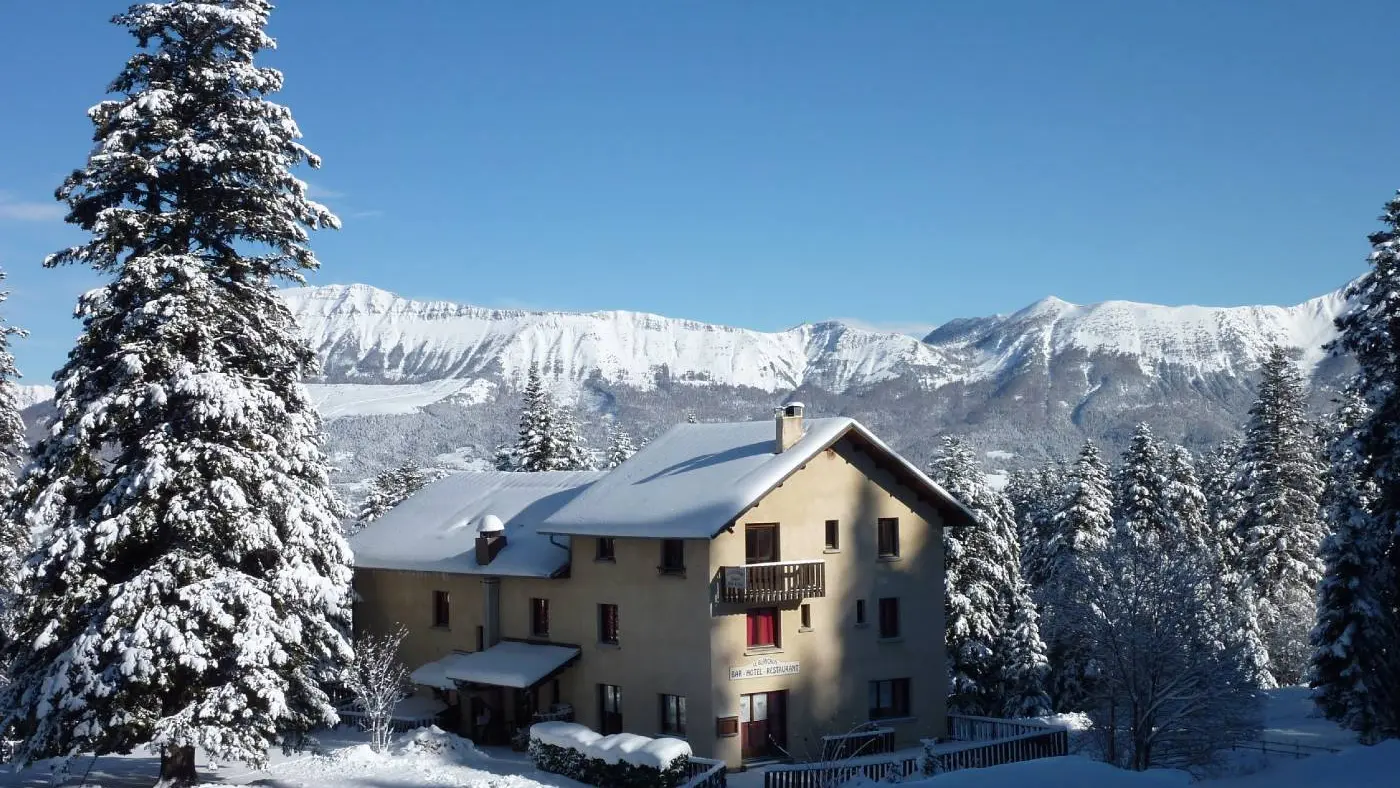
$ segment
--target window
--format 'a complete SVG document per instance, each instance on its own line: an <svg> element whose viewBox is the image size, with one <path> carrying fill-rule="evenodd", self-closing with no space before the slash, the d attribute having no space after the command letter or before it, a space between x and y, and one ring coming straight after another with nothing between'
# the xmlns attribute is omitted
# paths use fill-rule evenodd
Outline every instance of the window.
<svg viewBox="0 0 1400 788"><path fill-rule="evenodd" d="M878 540L878 555L882 558L899 557L899 524L897 518L879 518L877 522Z"/></svg>
<svg viewBox="0 0 1400 788"><path fill-rule="evenodd" d="M607 735L623 732L620 687L616 685L598 684L600 733Z"/></svg>
<svg viewBox="0 0 1400 788"><path fill-rule="evenodd" d="M810 604L803 603L800 607L800 627L804 630L811 630L811 613Z"/></svg>
<svg viewBox="0 0 1400 788"><path fill-rule="evenodd" d="M432 626L438 628L447 628L450 624L450 600L448 592L439 590L434 590L433 595Z"/></svg>
<svg viewBox="0 0 1400 788"><path fill-rule="evenodd" d="M775 562L779 560L778 543L778 528L776 524L763 524L759 525L746 525L745 532L746 564Z"/></svg>
<svg viewBox="0 0 1400 788"><path fill-rule="evenodd" d="M860 626L866 624L866 605L864 599L856 599L856 607L855 622L857 626Z"/></svg>
<svg viewBox="0 0 1400 788"><path fill-rule="evenodd" d="M614 604L599 604L599 642L607 644L619 644L619 637L618 605Z"/></svg>
<svg viewBox="0 0 1400 788"><path fill-rule="evenodd" d="M777 607L754 608L747 612L747 645L752 648L771 647L778 647L780 640L778 628L779 622L779 616Z"/></svg>
<svg viewBox="0 0 1400 788"><path fill-rule="evenodd" d="M662 694L660 697L661 715L660 733L681 737L686 736L686 700L684 696Z"/></svg>
<svg viewBox="0 0 1400 788"><path fill-rule="evenodd" d="M596 539L595 545L595 560L600 561L615 561L615 546L613 538L603 537Z"/></svg>
<svg viewBox="0 0 1400 788"><path fill-rule="evenodd" d="M874 720L908 717L910 713L909 696L909 678L899 678L889 680L873 681L869 682L869 719Z"/></svg>
<svg viewBox="0 0 1400 788"><path fill-rule="evenodd" d="M684 549L684 541L675 539L662 540L661 547L661 564L660 569L661 573L676 574L684 573L685 568Z"/></svg>
<svg viewBox="0 0 1400 788"><path fill-rule="evenodd" d="M879 638L896 638L900 636L899 598L881 598L878 603L879 607Z"/></svg>
<svg viewBox="0 0 1400 788"><path fill-rule="evenodd" d="M827 520L825 523L825 548L832 551L839 550L839 521L835 520Z"/></svg>
<svg viewBox="0 0 1400 788"><path fill-rule="evenodd" d="M530 630L533 636L540 637L548 637L549 631L549 603L547 599L533 597L530 601Z"/></svg>

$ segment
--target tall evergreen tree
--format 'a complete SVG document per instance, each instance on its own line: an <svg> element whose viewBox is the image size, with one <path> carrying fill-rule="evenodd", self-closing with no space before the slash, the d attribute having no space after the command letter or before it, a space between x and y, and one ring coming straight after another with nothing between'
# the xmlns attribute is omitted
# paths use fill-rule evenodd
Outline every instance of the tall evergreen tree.
<svg viewBox="0 0 1400 788"><path fill-rule="evenodd" d="M1241 557L1243 548L1239 527L1244 509L1239 467L1241 440L1231 437L1200 458L1197 469L1206 503L1206 549L1203 556L1204 564L1210 568L1211 598L1205 610L1215 616L1214 625L1218 631L1230 633L1239 643L1239 653L1252 683L1266 689L1276 686L1269 664L1269 658L1254 589L1243 570Z"/></svg>
<svg viewBox="0 0 1400 788"><path fill-rule="evenodd" d="M616 468L636 453L637 449L630 434L615 420L609 428L609 445L604 467L608 470Z"/></svg>
<svg viewBox="0 0 1400 788"><path fill-rule="evenodd" d="M1013 471L1005 489L1006 496L1011 502L1015 511L1018 536L1022 559L1022 571L1032 591L1037 593L1046 580L1046 547L1052 533L1051 520L1063 502L1066 479L1062 463L1052 462L1037 468Z"/></svg>
<svg viewBox="0 0 1400 788"><path fill-rule="evenodd" d="M1308 634L1316 616L1314 595L1322 570L1319 552L1325 529L1322 523L1320 501L1323 491L1323 469L1318 461L1312 424L1306 413L1306 383L1283 347L1274 346L1264 364L1256 400L1251 409L1240 458L1243 515L1238 529L1243 539L1241 562L1246 581L1254 588L1274 679L1281 684L1296 684L1303 679L1310 654Z"/></svg>
<svg viewBox="0 0 1400 788"><path fill-rule="evenodd" d="M1370 270L1348 287L1349 310L1337 320L1340 335L1333 348L1350 353L1359 367L1352 387L1367 409L1349 431L1350 443L1346 450L1353 459L1356 478L1372 481L1374 492L1363 490L1348 493L1358 503L1345 506L1350 537L1369 560L1364 583L1375 602L1353 622L1359 653L1370 665L1368 691L1389 688L1389 697L1371 696L1369 715L1344 715L1333 719L1343 719L1369 739L1400 737L1400 678L1400 584L1400 328L1400 214L1400 194L1389 201L1381 218L1386 227L1371 235ZM1315 680L1317 693L1324 695L1331 690L1332 674L1322 673ZM1342 695L1354 693L1343 678ZM1336 564L1340 557L1328 556ZM1323 710L1334 714L1324 703Z"/></svg>
<svg viewBox="0 0 1400 788"><path fill-rule="evenodd" d="M161 751L164 785L194 784L194 749L201 746L212 758L262 764L270 745L300 746L307 731L338 720L327 689L339 685L352 654L348 640L350 563L321 445L320 421L300 382L315 362L273 283L317 266L306 231L339 224L289 169L319 162L301 143L289 110L266 99L282 87L281 73L254 65L255 54L274 45L264 31L271 5L265 0L178 1L135 5L113 20L136 36L139 49L109 89L118 96L89 110L97 141L85 167L70 174L57 194L69 207L68 221L91 234L87 242L49 256L45 265L90 264L108 283L80 299L83 333L55 379L57 417L15 494L12 516L48 531L21 571L26 593L8 656L14 673L0 703L24 740L16 760L126 752L146 743Z"/></svg>
<svg viewBox="0 0 1400 788"><path fill-rule="evenodd" d="M1000 715L1011 709L1027 712L1048 707L1044 694L1045 650L1039 632L1037 616L1020 573L1019 551L1013 507L1005 496L990 487L971 447L958 437L944 437L941 455L931 465L931 476L975 514L975 525L944 530L947 649L951 679L949 707L975 714Z"/></svg>
<svg viewBox="0 0 1400 788"><path fill-rule="evenodd" d="M1368 417L1369 407L1353 390L1344 394L1333 423L1336 427L1332 440L1332 468L1325 497L1325 514L1332 531L1323 544L1324 575L1318 590L1318 621L1311 633L1312 656L1308 678L1317 704L1326 717L1373 740L1382 733L1388 703L1395 703L1398 690L1382 681L1387 671L1386 660L1376 658L1394 647L1394 639L1376 640L1383 628L1385 601L1376 568L1385 565L1384 546L1370 527L1372 507L1376 504L1379 487L1374 479L1365 475L1366 458L1360 455L1354 429Z"/></svg>
<svg viewBox="0 0 1400 788"><path fill-rule="evenodd" d="M1163 465L1161 449L1147 424L1141 422L1136 428L1115 477L1115 522L1117 528L1141 541L1160 543L1172 539L1173 522L1165 502L1167 482L1162 472Z"/></svg>
<svg viewBox="0 0 1400 788"><path fill-rule="evenodd" d="M559 408L554 411L552 419L554 431L551 437L552 454L548 470L577 471L591 470L595 467L593 457L580 433L578 423L570 411Z"/></svg>
<svg viewBox="0 0 1400 788"><path fill-rule="evenodd" d="M1085 587L1104 581L1100 560L1112 534L1112 494L1109 472L1094 444L1086 440L1075 463L1069 470L1065 500L1051 518L1050 535L1044 551L1045 575L1039 597L1042 614L1042 629L1048 650L1050 669L1048 687L1055 709L1062 711L1081 710L1087 706L1094 672L1080 597Z"/></svg>
<svg viewBox="0 0 1400 788"><path fill-rule="evenodd" d="M26 331L6 322L0 316L0 502L9 497L16 487L15 468L27 454L24 425L20 413L16 383L19 375L10 346L11 339L25 337ZM0 648L7 642L11 629L11 616L15 601L13 595L18 589L18 575L21 562L28 553L31 541L28 528L21 522L9 517L0 517ZM8 298L8 291L0 291L0 305ZM0 271L0 282L6 275Z"/></svg>

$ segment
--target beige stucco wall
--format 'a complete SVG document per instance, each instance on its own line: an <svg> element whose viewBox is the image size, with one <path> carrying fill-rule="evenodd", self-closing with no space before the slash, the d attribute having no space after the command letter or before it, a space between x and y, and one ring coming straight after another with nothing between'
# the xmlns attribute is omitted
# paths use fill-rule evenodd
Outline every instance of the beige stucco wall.
<svg viewBox="0 0 1400 788"><path fill-rule="evenodd" d="M596 562L593 538L573 538L571 576L566 579L501 578L501 636L531 640L529 599L550 599L550 642L579 645L582 659L560 676L562 699L574 703L578 722L598 728L597 685L607 683L622 687L624 729L649 736L659 733L661 693L687 697L688 738L697 754L723 758L735 767L740 763L740 738L716 738L715 718L737 714L740 694L789 689L789 750L800 758L818 753L822 734L839 733L866 719L869 680L910 678L912 719L895 725L903 742L941 733L945 722L946 678L943 642L943 557L938 514L846 441L817 456L737 520L733 531L712 540L686 540L686 575L658 575L659 540L616 539L614 562ZM477 626L482 624L483 595L480 577L430 573L357 570L356 629L383 631L401 622L409 630L400 652L410 670L455 649L474 650ZM748 654L742 606L712 607L712 583L723 566L744 564L744 523L779 523L781 560L825 560L826 598L810 599L813 629L799 633L797 602L783 608L779 650ZM730 681L729 667L747 664L761 656L802 663L799 675ZM878 641L878 598L888 596L901 598L902 637L893 643ZM900 518L900 559L886 562L876 557L876 521L880 517ZM619 605L620 645L598 643L598 603ZM449 629L431 628L432 590L445 589L453 596ZM824 521L839 520L841 548L833 554L824 551ZM856 598L867 599L867 626L854 626Z"/></svg>
<svg viewBox="0 0 1400 788"><path fill-rule="evenodd" d="M868 717L868 681L895 678L910 678L911 720L892 724L904 745L922 736L941 734L946 722L946 677L943 629L943 555L938 513L845 441L814 458L736 522L733 532L720 535L711 545L711 570L745 563L745 523L779 523L780 558L785 561L818 558L826 560L826 597L811 600L812 630L800 632L798 603L781 608L780 648L750 652L747 648L746 618L742 607L722 611L712 619L712 702L716 716L738 715L740 694L789 689L788 750L799 758L819 756L821 735L845 732ZM730 681L729 669L765 656L801 665L797 675ZM901 601L901 638L887 643L878 639L878 597L898 597ZM896 560L877 559L876 518L899 517L900 557ZM739 737L715 739L713 721L702 731L707 741L693 743L734 765L740 761ZM839 520L840 544L838 552L825 552L825 520ZM866 599L866 626L855 626L855 599Z"/></svg>

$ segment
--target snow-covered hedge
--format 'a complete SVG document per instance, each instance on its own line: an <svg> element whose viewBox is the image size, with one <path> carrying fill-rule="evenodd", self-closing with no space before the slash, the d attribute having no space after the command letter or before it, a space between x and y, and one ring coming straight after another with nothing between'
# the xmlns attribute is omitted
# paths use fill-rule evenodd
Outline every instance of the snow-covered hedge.
<svg viewBox="0 0 1400 788"><path fill-rule="evenodd" d="M537 768L591 785L621 788L673 788L684 782L691 750L687 742L673 738L652 738L626 733L603 736L582 725L563 722L544 722L533 725L530 730L530 755Z"/></svg>

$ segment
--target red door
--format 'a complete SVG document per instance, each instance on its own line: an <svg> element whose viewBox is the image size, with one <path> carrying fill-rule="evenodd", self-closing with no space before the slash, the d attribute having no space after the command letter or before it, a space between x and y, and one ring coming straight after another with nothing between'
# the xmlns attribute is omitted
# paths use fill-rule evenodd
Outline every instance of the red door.
<svg viewBox="0 0 1400 788"><path fill-rule="evenodd" d="M770 757L781 757L785 755L786 741L786 690L742 695L740 703L740 717L742 741L741 757L746 760Z"/></svg>

